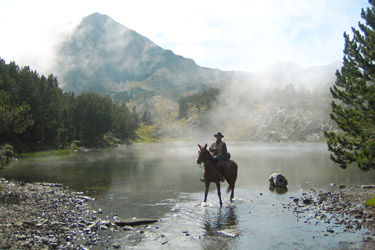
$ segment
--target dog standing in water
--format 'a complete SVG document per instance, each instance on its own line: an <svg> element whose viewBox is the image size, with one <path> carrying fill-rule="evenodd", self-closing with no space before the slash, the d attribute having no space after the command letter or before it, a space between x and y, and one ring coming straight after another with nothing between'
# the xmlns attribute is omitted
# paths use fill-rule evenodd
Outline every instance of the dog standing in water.
<svg viewBox="0 0 375 250"><path fill-rule="evenodd" d="M273 173L269 178L270 185L275 187L279 187L286 188L286 187L288 183L287 179L281 174L279 173Z"/></svg>

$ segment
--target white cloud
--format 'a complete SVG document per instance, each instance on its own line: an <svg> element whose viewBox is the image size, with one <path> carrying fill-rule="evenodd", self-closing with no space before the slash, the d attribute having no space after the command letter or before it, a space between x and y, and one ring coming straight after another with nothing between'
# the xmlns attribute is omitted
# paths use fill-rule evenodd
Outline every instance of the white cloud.
<svg viewBox="0 0 375 250"><path fill-rule="evenodd" d="M352 26L357 27L358 21L362 21L360 14L361 9L369 5L367 0L236 0L229 1L217 0L192 0L188 1L162 0L157 1L147 0L132 1L128 0L110 0L106 1L92 0L52 0L1 0L0 5L0 28L2 35L0 42L0 57L9 60L14 60L19 64L29 64L36 69L47 68L54 42L58 39L57 32L64 24L73 23L96 11L110 16L115 20L145 36L164 48L172 50L176 53L195 60L199 65L227 70L251 70L261 65L283 61L292 61L303 66L325 64L342 59L343 40L342 35L345 30L349 32Z"/></svg>

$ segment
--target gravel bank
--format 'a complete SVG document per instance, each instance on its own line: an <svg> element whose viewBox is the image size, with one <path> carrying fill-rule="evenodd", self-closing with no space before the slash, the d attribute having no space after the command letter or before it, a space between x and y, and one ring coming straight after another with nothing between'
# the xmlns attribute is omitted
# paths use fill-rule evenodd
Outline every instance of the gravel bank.
<svg viewBox="0 0 375 250"><path fill-rule="evenodd" d="M99 221L94 212L87 209L87 201L91 199L81 193L75 193L70 191L59 184L53 184L39 183L27 184L15 182L11 182L4 179L0 179L0 249L83 249L92 244L94 238L92 233L94 226L98 226Z"/></svg>
<svg viewBox="0 0 375 250"><path fill-rule="evenodd" d="M311 189L302 193L300 197L290 197L292 201L284 207L291 210L301 222L313 224L322 224L326 226L326 234L334 234L348 232L354 232L364 228L368 231L362 236L363 244L363 249L375 249L375 207L366 207L365 201L375 196L375 188L370 186L359 186L349 187L339 186L335 191L318 191L314 189Z"/></svg>
<svg viewBox="0 0 375 250"><path fill-rule="evenodd" d="M0 177L0 249L86 249L99 245L102 249L109 248L120 248L120 246L112 245L111 240L115 233L125 231L132 237L137 236L137 231L131 227L118 227L113 218L105 220L100 219L99 211L90 210L89 202L91 198L79 193L73 192L59 184L35 183L31 184L8 181ZM326 235L350 232L354 232L361 229L366 228L366 232L362 237L363 249L375 249L375 208L366 207L363 202L375 196L375 188L345 187L338 188L332 192L314 190L302 191L300 197L290 197L290 202L283 207L294 213L301 223L320 224L326 226ZM143 232L140 227L139 235Z"/></svg>

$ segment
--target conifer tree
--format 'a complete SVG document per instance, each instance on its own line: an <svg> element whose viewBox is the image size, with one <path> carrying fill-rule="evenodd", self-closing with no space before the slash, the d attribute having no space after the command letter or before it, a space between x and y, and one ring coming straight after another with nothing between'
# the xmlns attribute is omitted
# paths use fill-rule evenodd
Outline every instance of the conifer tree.
<svg viewBox="0 0 375 250"><path fill-rule="evenodd" d="M359 30L352 28L353 33L352 38L346 33L344 33L345 42L343 64L341 70L336 72L336 81L334 85L331 89L331 93L333 97L331 118L336 122L339 130L325 133L327 139L328 149L332 152L331 159L345 169L350 163L355 163L363 170L375 169L375 88L374 84L375 78L375 0L369 0L371 6L365 10L362 8L361 17L365 20L365 24L359 22Z"/></svg>
<svg viewBox="0 0 375 250"><path fill-rule="evenodd" d="M183 98L179 99L178 104L179 102L179 118L186 118L188 113L188 103L186 98L185 97L181 97Z"/></svg>

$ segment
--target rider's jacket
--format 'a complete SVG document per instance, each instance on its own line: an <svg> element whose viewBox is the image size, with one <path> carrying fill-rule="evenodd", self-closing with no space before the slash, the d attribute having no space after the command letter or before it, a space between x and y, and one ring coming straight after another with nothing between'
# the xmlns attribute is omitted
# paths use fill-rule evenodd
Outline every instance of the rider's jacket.
<svg viewBox="0 0 375 250"><path fill-rule="evenodd" d="M212 145L210 151L213 151L213 155L221 157L223 160L227 155L227 148L225 142L221 141L215 141ZM213 150L211 150L211 149L215 149Z"/></svg>

